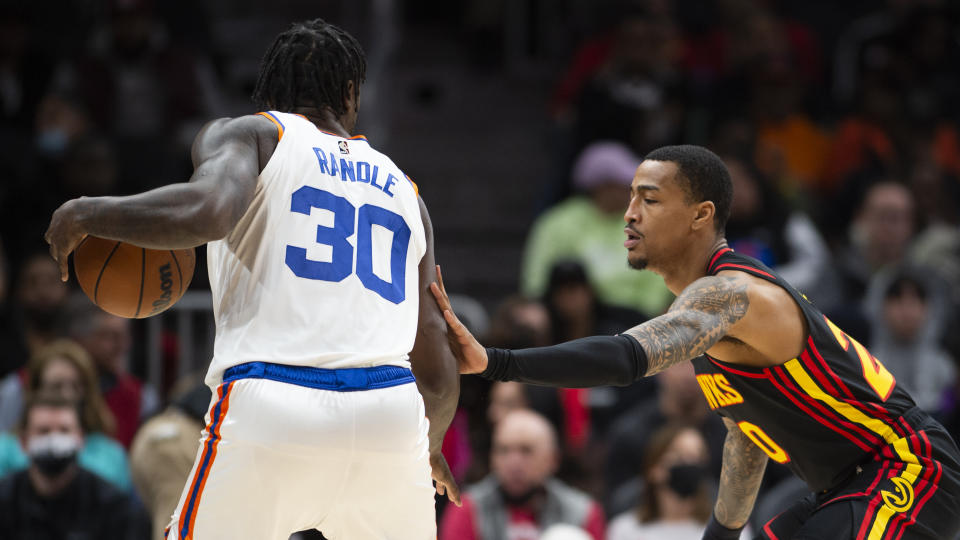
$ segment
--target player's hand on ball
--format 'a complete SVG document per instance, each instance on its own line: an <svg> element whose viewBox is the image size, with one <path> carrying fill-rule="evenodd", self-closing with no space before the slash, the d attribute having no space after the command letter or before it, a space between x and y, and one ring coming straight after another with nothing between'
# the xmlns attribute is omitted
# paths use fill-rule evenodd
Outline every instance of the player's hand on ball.
<svg viewBox="0 0 960 540"><path fill-rule="evenodd" d="M431 476L435 483L437 493L442 496L446 495L449 500L458 506L461 506L461 502L460 489L456 482L442 453L438 451L430 454Z"/></svg>
<svg viewBox="0 0 960 540"><path fill-rule="evenodd" d="M78 208L81 204L81 199L73 199L63 204L54 212L44 238L50 246L50 254L59 265L62 281L66 282L69 278L68 258L87 234L79 226L79 217Z"/></svg>
<svg viewBox="0 0 960 540"><path fill-rule="evenodd" d="M465 374L481 373L486 369L488 360L485 348L477 341L469 330L461 322L454 313L444 286L440 267L438 264L436 268L438 281L430 285L433 294L451 331L448 335L451 350L457 358L459 372Z"/></svg>

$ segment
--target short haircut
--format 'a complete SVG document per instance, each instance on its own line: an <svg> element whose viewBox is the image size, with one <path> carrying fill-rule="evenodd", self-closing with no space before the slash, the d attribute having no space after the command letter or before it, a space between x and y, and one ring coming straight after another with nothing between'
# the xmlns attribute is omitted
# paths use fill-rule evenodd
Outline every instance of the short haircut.
<svg viewBox="0 0 960 540"><path fill-rule="evenodd" d="M714 223L718 234L723 234L729 216L733 195L732 181L728 170L720 157L704 147L692 145L664 146L654 150L645 156L644 160L650 160L676 163L678 170L678 177L682 177L681 186L687 194L691 203L710 201L714 203L715 209Z"/></svg>
<svg viewBox="0 0 960 540"><path fill-rule="evenodd" d="M364 52L355 38L343 30L318 18L313 20L295 23L290 28L278 35L264 57L252 97L259 108L289 112L298 106L329 107L338 117L346 112L345 102L349 97L348 82L353 82L355 92L358 97L360 85L365 80L366 60Z"/></svg>
<svg viewBox="0 0 960 540"><path fill-rule="evenodd" d="M25 435L27 430L28 422L31 412L35 409L40 408L69 409L76 415L78 428L82 431L85 431L83 425L82 416L79 403L55 394L45 393L41 393L30 397L26 402L20 420L19 428L21 435Z"/></svg>

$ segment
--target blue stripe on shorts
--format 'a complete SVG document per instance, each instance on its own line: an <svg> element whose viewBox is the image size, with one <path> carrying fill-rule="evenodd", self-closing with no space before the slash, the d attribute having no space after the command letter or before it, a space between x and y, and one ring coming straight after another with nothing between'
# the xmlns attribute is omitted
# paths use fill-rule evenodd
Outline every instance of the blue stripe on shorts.
<svg viewBox="0 0 960 540"><path fill-rule="evenodd" d="M241 379L265 379L312 388L344 392L348 392L385 388L416 382L410 369L396 366L381 366L358 368L330 369L300 366L293 366L261 362L250 362L228 368L224 373L223 382L226 383Z"/></svg>

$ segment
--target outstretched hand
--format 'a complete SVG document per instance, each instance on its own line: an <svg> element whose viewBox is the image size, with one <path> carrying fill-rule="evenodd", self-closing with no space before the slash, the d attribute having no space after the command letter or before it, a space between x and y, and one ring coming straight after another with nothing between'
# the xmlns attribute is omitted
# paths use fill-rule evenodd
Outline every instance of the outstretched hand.
<svg viewBox="0 0 960 540"><path fill-rule="evenodd" d="M431 476L435 483L436 492L441 496L446 495L448 499L459 507L461 503L460 489L455 480L443 455L439 452L435 452L430 454Z"/></svg>
<svg viewBox="0 0 960 540"><path fill-rule="evenodd" d="M456 316L452 308L444 286L440 267L438 264L436 268L438 282L430 284L430 288L445 319L451 332L449 336L451 350L458 359L458 368L460 373L465 374L481 373L486 369L488 360L485 348L480 344Z"/></svg>
<svg viewBox="0 0 960 540"><path fill-rule="evenodd" d="M44 238L49 245L50 254L59 266L61 280L65 282L69 279L68 261L70 253L74 251L86 235L78 225L77 213L78 199L74 199L63 204L54 212Z"/></svg>

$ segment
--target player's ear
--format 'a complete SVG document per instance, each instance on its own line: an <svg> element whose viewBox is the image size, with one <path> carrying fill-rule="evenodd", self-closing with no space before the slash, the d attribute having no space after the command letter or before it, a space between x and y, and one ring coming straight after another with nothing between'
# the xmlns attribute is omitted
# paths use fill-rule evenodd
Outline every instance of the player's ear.
<svg viewBox="0 0 960 540"><path fill-rule="evenodd" d="M347 80L347 89L346 96L344 103L345 109L348 111L353 111L356 109L358 101L358 89L352 80Z"/></svg>
<svg viewBox="0 0 960 540"><path fill-rule="evenodd" d="M696 212L691 226L693 230L698 230L711 224L714 218L716 210L714 203L711 201L704 201L697 204L695 207Z"/></svg>

